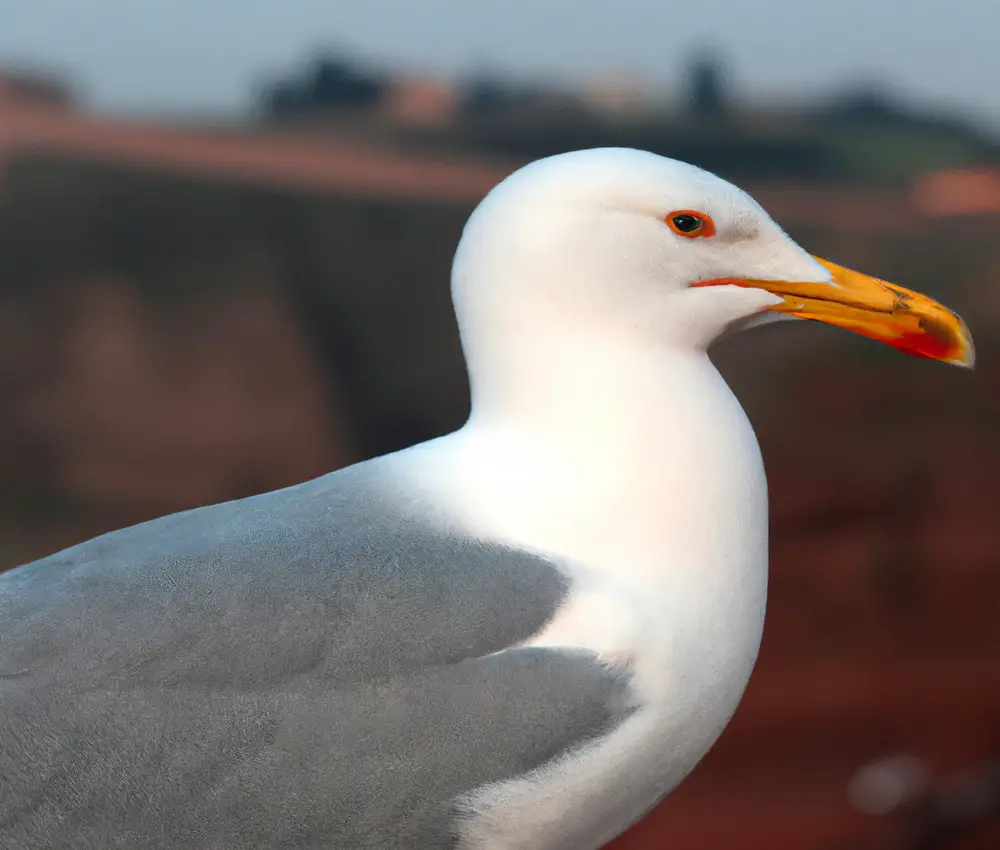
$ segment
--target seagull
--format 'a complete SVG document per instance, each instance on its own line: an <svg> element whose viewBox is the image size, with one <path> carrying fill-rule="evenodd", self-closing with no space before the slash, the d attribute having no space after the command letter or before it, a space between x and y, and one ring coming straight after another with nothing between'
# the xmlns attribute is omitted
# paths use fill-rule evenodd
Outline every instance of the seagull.
<svg viewBox="0 0 1000 850"><path fill-rule="evenodd" d="M707 354L716 337L749 326L792 317L839 326L924 358L972 367L974 346L965 323L947 308L920 294L812 256L796 244L746 192L697 167L642 151L614 147L561 154L526 165L495 186L470 216L455 253L451 289L472 391L470 418L453 433L274 492L177 513L98 537L0 575L0 845L7 850L51 848L454 848L458 850L584 850L601 847L643 816L692 770L728 724L748 682L761 642L767 582L767 490L761 454L748 418Z"/></svg>

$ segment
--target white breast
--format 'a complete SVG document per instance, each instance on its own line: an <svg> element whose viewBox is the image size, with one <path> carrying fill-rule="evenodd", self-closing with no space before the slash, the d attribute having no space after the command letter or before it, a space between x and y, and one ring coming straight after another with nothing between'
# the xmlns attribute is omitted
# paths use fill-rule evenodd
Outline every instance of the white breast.
<svg viewBox="0 0 1000 850"><path fill-rule="evenodd" d="M679 416L679 409L642 402L641 415L619 404L574 426L572 420L553 427L520 428L473 420L464 430L408 455L411 476L470 531L553 556L574 578L573 592L555 618L529 644L589 648L610 663L631 665L637 712L611 735L563 763L552 764L536 775L480 789L469 802L481 815L469 821L462 848L582 848L602 846L651 807L695 766L727 724L747 684L758 650L763 626L767 570L767 488L756 440L741 408L716 373L707 383L700 363ZM640 398L630 390L622 400Z"/></svg>

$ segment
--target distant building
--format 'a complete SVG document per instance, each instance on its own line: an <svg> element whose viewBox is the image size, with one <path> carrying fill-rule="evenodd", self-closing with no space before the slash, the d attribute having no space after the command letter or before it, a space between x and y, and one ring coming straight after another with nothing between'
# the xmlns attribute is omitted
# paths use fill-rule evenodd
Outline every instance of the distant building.
<svg viewBox="0 0 1000 850"><path fill-rule="evenodd" d="M380 107L382 113L392 120L407 124L439 126L451 123L457 116L460 98L457 86L453 83L433 78L407 75L390 79L382 92Z"/></svg>

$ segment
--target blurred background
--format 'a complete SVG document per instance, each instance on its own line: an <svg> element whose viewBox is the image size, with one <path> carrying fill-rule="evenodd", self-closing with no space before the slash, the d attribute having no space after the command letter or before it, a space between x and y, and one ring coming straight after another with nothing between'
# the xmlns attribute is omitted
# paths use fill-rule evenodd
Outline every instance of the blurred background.
<svg viewBox="0 0 1000 850"><path fill-rule="evenodd" d="M720 345L715 356L757 427L770 477L773 524L771 603L761 660L734 722L691 779L615 847L677 850L1000 847L1000 833L986 822L1000 795L995 759L1000 755L1000 447L1000 51L995 51L1000 5L969 0L958 7L924 0L671 3L540 0L507 3L405 2L34 0L0 7L0 570L98 534L163 513L280 487L453 429L467 414L467 388L448 293L449 263L465 217L488 189L522 162L559 151L603 145L631 145L694 162L748 189L807 250L940 298L966 317L978 342L979 365L974 374L909 358L860 338L806 322L753 332ZM967 821L977 828L953 842L949 830Z"/></svg>

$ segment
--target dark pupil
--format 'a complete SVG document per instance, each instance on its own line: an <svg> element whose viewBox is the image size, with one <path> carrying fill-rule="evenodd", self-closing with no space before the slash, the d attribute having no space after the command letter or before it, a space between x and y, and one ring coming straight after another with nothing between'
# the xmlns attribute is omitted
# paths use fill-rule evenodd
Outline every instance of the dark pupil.
<svg viewBox="0 0 1000 850"><path fill-rule="evenodd" d="M701 225L701 221L693 215L677 215L672 219L673 223L678 230L684 233L689 233L698 229Z"/></svg>

